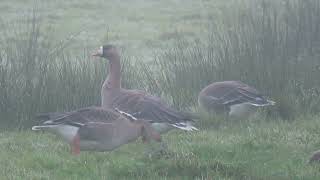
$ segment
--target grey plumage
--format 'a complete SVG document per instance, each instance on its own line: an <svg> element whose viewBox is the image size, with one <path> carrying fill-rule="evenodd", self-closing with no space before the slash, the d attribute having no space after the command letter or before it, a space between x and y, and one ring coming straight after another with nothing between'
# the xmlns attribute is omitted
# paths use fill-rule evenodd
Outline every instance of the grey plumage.
<svg viewBox="0 0 320 180"><path fill-rule="evenodd" d="M154 139L160 142L160 135L152 129L150 123L144 120L138 119L132 120L113 110L100 107L88 107L69 112L62 113L59 115L55 112L57 118L48 120L41 125L32 127L32 130L48 130L60 136L70 144L72 148L77 152L81 150L100 151L109 151L134 140L141 136L146 140Z"/></svg>
<svg viewBox="0 0 320 180"><path fill-rule="evenodd" d="M255 107L266 106L275 104L275 102L269 100L265 97L256 89L242 82L238 81L225 81L221 82L216 82L209 85L200 91L198 99L199 106L203 107L207 111L211 112L232 114L232 113L236 116L242 113L246 114L250 111L254 111Z"/></svg>
<svg viewBox="0 0 320 180"><path fill-rule="evenodd" d="M179 128L185 130L196 130L196 127L190 127L191 129L186 128L191 125L186 122L193 122L192 116L186 113L181 112L177 111L170 107L166 104L160 99L154 96L149 95L142 91L136 90L131 90L121 89L119 95L112 99L112 103L111 106L122 110L131 114L135 117L149 120L153 123L168 123L174 127Z"/></svg>
<svg viewBox="0 0 320 180"><path fill-rule="evenodd" d="M185 130L195 130L198 129L194 127L190 124L193 120L193 116L190 116L190 113L184 113L176 110L170 107L159 98L155 96L150 95L143 91L139 90L129 90L121 88L121 73L120 56L117 50L114 46L110 45L104 45L93 55L105 58L109 60L109 73L103 85L101 90L102 102L102 107L107 108L117 108L122 111L127 112L137 118L140 118L148 120L155 124L166 124L178 128Z"/></svg>

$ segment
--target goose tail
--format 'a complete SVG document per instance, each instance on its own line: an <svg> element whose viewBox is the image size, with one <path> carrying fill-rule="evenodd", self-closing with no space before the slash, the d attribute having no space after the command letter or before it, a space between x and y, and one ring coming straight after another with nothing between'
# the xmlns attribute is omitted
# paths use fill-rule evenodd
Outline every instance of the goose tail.
<svg viewBox="0 0 320 180"><path fill-rule="evenodd" d="M265 99L265 100L261 102L262 101L253 102L249 102L250 105L251 103L251 105L260 107L267 106L271 106L276 104L277 103L271 100Z"/></svg>
<svg viewBox="0 0 320 180"><path fill-rule="evenodd" d="M171 124L170 125L179 129L187 131L198 131L199 129L195 127L191 124L192 123L188 121L186 122L182 122Z"/></svg>
<svg viewBox="0 0 320 180"><path fill-rule="evenodd" d="M269 106L270 105L275 105L276 103L276 102L271 100L267 100Z"/></svg>

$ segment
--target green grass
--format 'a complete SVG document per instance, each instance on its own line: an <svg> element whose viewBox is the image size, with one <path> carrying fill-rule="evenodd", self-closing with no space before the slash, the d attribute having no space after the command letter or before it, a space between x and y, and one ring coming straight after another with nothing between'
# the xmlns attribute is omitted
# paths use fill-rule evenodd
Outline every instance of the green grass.
<svg viewBox="0 0 320 180"><path fill-rule="evenodd" d="M265 121L258 118L241 122L221 123L220 127L206 126L201 131L190 133L177 130L172 131L162 138L169 144L169 154L159 157L149 157L144 154L147 146L138 141L121 147L115 151L102 153L94 152L82 152L78 157L70 154L69 146L55 136L47 133L37 133L28 131L20 132L1 132L0 137L0 173L2 178L9 179L238 179L272 179L276 180L283 179L316 179L320 178L319 166L312 166L307 164L310 153L316 150L320 144L319 137L320 117L311 117L299 122L291 123L280 121ZM209 125L211 120L206 120Z"/></svg>
<svg viewBox="0 0 320 180"><path fill-rule="evenodd" d="M240 80L253 86L277 102L275 108L269 110L268 114L285 119L294 119L298 114L318 113L320 105L319 77L320 23L320 3L316 0L289 0L282 3L278 1L248 0L243 2L236 0L225 3L219 0L198 2L186 1L181 8L182 1L137 1L105 3L98 8L94 8L103 2L53 1L47 4L40 3L36 5L30 2L26 4L21 1L4 3L11 7L2 12L12 24L0 23L0 97L1 127L17 126L22 127L31 126L34 122L33 117L35 113L50 111L64 111L86 106L99 104L100 95L99 90L106 73L107 60L99 60L93 61L89 54L100 45L97 41L119 44L123 59L123 87L144 89L152 94L159 95L177 108L185 109L196 105L197 96L201 88L215 81ZM95 40L82 39L91 35L83 32L82 28L92 27L83 25L87 19L91 23L103 24L99 15L111 16L106 18L111 27L107 30L96 27L87 31L96 33ZM10 19L10 9L16 12L23 4L27 9L35 6L34 10L25 17L23 12ZM70 15L75 9L95 12L97 17L86 16L86 18ZM154 28L156 33L149 36L144 30L155 25L164 25L164 30L158 27ZM58 18L60 10L62 18L55 24L49 21L50 18ZM99 30L112 35L103 37L99 36ZM114 36L113 31L117 26L120 36ZM139 43L132 43L131 38L135 39L138 33ZM173 25L182 26L182 28L169 28L168 23ZM138 25L143 19L147 26ZM88 46L87 42L96 44ZM69 29L76 27L77 31Z"/></svg>
<svg viewBox="0 0 320 180"><path fill-rule="evenodd" d="M76 32L81 32L72 45L73 50L85 47L90 48L94 48L102 43L104 43L108 40L127 48L130 52L136 55L150 56L152 54L148 51L157 49L170 43L174 37L165 38L167 34L171 34L177 30L187 34L190 33L199 34L205 27L204 22L208 22L208 16L218 14L226 3L222 0L206 1L178 0L173 1L167 0L162 1L150 0L117 1L109 0L98 0L88 1L84 0L74 1L76 0L68 1L58 0L50 1L28 0L27 1L19 0L14 1L8 0L3 0L1 3L1 17L4 21L17 22L21 21L21 15L28 15L31 10L36 6L43 22L47 26L56 28L53 36L59 39L63 39Z"/></svg>
<svg viewBox="0 0 320 180"><path fill-rule="evenodd" d="M95 104L99 104L99 90L105 77L107 62L99 60L93 61L89 55L101 45L107 43L116 44L122 51L124 59L128 59L127 63L123 63L126 68L124 72L123 85L128 88L134 87L140 89L144 88L150 90L157 89L156 93L160 94L159 90L146 80L141 81L146 75L133 65L136 61L145 62L154 58L154 52L161 51L176 40L178 31L180 37L191 36L195 34L201 34L203 24L195 25L204 19L207 23L208 19L205 12L219 12L214 10L221 6L221 1L196 2L192 1L149 1L143 0L125 1L64 1L60 0L52 1L4 1L0 3L1 12L0 23L0 97L1 127L23 126L32 124L34 114L39 112L54 111L64 111ZM208 5L208 11L204 11L203 5Z"/></svg>
<svg viewBox="0 0 320 180"><path fill-rule="evenodd" d="M188 0L123 0L119 1L87 0L56 0L48 1L26 0L1 0L0 5L0 121L1 128L0 139L0 179L237 179L320 179L319 166L307 165L309 154L319 148L320 121L318 116L320 104L319 70L320 38L320 4L318 0L229 0L206 0L202 1ZM106 73L107 62L100 60L93 61L89 56L90 52L105 43L114 43L123 51L123 87L144 89L151 93L162 97L177 108L195 107L196 98L200 89L211 82L223 80L241 80L256 87L278 103L274 108L265 108L267 113L262 113L261 116L270 115L267 119L258 117L242 122L224 122L218 119L198 121L201 131L193 133L173 131L163 137L168 144L170 152L164 156L150 158L144 155L145 146L139 141L122 147L113 152L105 153L83 152L78 158L70 155L69 146L51 134L15 130L18 128L25 129L36 123L33 117L37 112L64 111L100 103L100 88Z"/></svg>
<svg viewBox="0 0 320 180"><path fill-rule="evenodd" d="M219 21L214 18L207 28L208 32L203 34L208 38L203 40L196 35L192 41L183 37L175 40L175 46L166 48L155 60L158 70L157 77L164 94L172 100L174 105L178 107L195 106L199 91L212 82L231 80L240 80L256 88L261 92L277 102L275 108L270 109L269 114L286 119L294 119L298 114L319 113L320 101L320 68L319 54L320 46L320 3L316 0L295 0L281 1L250 0L236 3L224 12Z"/></svg>

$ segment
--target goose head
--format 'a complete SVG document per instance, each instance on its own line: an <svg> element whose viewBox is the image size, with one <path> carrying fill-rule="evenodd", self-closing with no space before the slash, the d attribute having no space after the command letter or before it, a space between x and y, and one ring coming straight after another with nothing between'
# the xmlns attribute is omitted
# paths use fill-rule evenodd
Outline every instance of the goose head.
<svg viewBox="0 0 320 180"><path fill-rule="evenodd" d="M106 58L104 59L112 60L116 58L119 58L119 53L117 49L114 45L107 44L107 45L100 46L100 47L96 52L92 54L92 56Z"/></svg>

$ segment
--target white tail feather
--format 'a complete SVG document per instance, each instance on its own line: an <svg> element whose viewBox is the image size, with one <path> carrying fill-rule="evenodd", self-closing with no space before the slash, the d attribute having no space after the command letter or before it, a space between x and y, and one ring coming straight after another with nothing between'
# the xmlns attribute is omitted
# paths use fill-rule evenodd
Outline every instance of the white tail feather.
<svg viewBox="0 0 320 180"><path fill-rule="evenodd" d="M272 105L275 105L275 102L270 100L267 100L268 103L264 104L259 104L248 102L250 104L254 106L260 107Z"/></svg>
<svg viewBox="0 0 320 180"><path fill-rule="evenodd" d="M170 124L171 126L184 130L189 131L198 130L200 130L195 127L191 125L191 122L180 122L182 123L174 124Z"/></svg>
<svg viewBox="0 0 320 180"><path fill-rule="evenodd" d="M276 103L276 102L269 100L267 100L270 106L271 105L275 105Z"/></svg>
<svg viewBox="0 0 320 180"><path fill-rule="evenodd" d="M271 105L269 104L258 104L249 102L248 104L258 107L261 107ZM245 104L244 102L243 104Z"/></svg>

